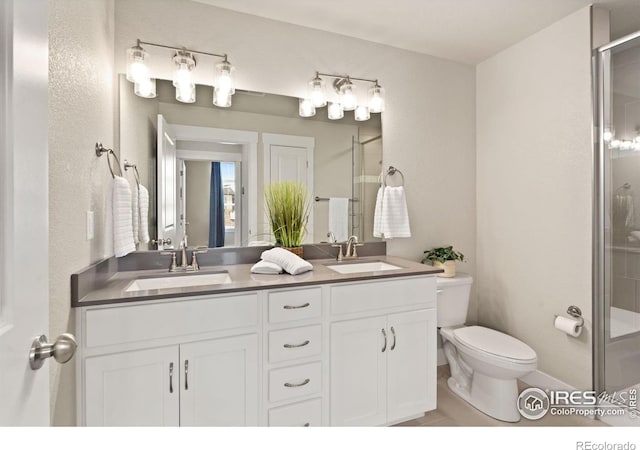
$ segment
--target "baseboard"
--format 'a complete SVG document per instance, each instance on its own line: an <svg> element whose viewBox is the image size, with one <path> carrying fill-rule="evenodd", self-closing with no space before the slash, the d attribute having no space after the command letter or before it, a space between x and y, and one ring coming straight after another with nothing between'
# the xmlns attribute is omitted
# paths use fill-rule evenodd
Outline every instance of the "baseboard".
<svg viewBox="0 0 640 450"><path fill-rule="evenodd" d="M520 378L521 381L532 387L537 387L542 389L575 391L576 388L558 379L539 370L536 370Z"/></svg>

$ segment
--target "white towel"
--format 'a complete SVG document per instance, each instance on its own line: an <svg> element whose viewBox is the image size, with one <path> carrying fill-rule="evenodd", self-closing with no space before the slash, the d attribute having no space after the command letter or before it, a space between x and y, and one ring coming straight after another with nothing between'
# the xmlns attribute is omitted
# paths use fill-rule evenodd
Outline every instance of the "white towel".
<svg viewBox="0 0 640 450"><path fill-rule="evenodd" d="M251 273L260 274L279 274L283 272L283 268L277 264L267 261L261 260L252 266Z"/></svg>
<svg viewBox="0 0 640 450"><path fill-rule="evenodd" d="M411 237L410 227L404 189L402 186L395 187L387 186L383 188L381 204L379 214L381 223L379 231L386 239L397 238L406 238ZM375 226L375 217L374 219L374 228ZM378 209L376 204L376 210Z"/></svg>
<svg viewBox="0 0 640 450"><path fill-rule="evenodd" d="M140 221L139 198L139 190L137 186L133 188L132 203L132 218L133 232L134 242L136 246L139 244L139 231Z"/></svg>
<svg viewBox="0 0 640 450"><path fill-rule="evenodd" d="M373 235L374 237L381 238L382 236L382 203L384 192L384 186L380 186L377 193L375 208L374 212Z"/></svg>
<svg viewBox="0 0 640 450"><path fill-rule="evenodd" d="M262 259L269 262L274 263L282 267L284 270L292 275L296 275L308 271L313 270L313 266L308 262L289 251L282 248L277 247L272 249L264 251L261 256Z"/></svg>
<svg viewBox="0 0 640 450"><path fill-rule="evenodd" d="M348 238L348 230L349 198L329 198L329 231L333 233L335 239L339 242L345 242Z"/></svg>
<svg viewBox="0 0 640 450"><path fill-rule="evenodd" d="M115 175L113 182L113 221L114 243L114 252L116 257L121 257L136 250L134 243L132 221L131 194L130 186L126 179Z"/></svg>
<svg viewBox="0 0 640 450"><path fill-rule="evenodd" d="M139 241L146 244L150 241L149 232L149 222L148 218L149 214L149 193L146 187L141 184L138 186L139 196L139 200L138 204L139 208Z"/></svg>

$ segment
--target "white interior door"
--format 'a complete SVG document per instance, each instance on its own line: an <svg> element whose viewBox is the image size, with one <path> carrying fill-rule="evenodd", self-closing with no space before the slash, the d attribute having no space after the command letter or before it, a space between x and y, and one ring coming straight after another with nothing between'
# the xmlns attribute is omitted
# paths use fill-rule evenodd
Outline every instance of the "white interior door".
<svg viewBox="0 0 640 450"><path fill-rule="evenodd" d="M48 234L47 95L48 71L47 0L7 0L0 3L0 340L0 426L24 425L35 426L49 426L49 372L47 363L39 370L31 370L28 359L30 346L35 336L48 333L49 310L48 277Z"/></svg>
<svg viewBox="0 0 640 450"><path fill-rule="evenodd" d="M310 137L294 136L264 133L262 136L264 149L264 184L268 183L291 180L303 182L307 187L311 202L313 197L313 154L315 143L314 138ZM311 205L307 234L304 239L305 243L313 242L313 205Z"/></svg>
<svg viewBox="0 0 640 450"><path fill-rule="evenodd" d="M158 244L158 249L171 248L177 248L178 227L177 206L177 191L176 140L175 132L172 125L166 122L163 116L159 113L158 117L157 156L158 171L157 178L157 202L158 241L170 239L172 244Z"/></svg>

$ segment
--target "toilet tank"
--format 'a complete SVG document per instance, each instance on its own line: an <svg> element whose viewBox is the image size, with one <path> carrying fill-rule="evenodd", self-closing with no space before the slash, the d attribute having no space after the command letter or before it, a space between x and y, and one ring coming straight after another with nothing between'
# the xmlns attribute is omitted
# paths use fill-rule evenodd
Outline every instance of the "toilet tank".
<svg viewBox="0 0 640 450"><path fill-rule="evenodd" d="M467 315L469 303L471 286L474 279L469 274L458 272L455 277L447 278L441 277L437 277L437 327L450 327L464 325Z"/></svg>

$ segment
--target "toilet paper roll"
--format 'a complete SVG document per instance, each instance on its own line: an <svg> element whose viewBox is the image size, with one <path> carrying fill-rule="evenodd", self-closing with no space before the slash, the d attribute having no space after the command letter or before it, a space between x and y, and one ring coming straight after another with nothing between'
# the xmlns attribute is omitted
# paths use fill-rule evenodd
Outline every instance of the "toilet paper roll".
<svg viewBox="0 0 640 450"><path fill-rule="evenodd" d="M554 323L555 328L573 337L579 337L582 331L583 326L580 326L580 319L561 317L563 316L556 316Z"/></svg>

